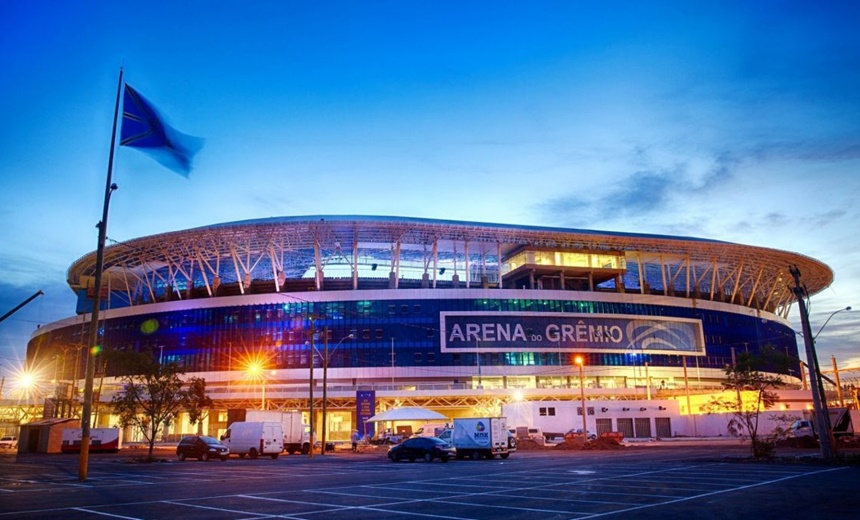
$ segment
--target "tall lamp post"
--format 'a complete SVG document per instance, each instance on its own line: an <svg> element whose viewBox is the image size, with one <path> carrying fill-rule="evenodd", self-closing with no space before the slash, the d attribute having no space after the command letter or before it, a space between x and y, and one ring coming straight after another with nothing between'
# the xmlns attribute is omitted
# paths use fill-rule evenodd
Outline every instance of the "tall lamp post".
<svg viewBox="0 0 860 520"><path fill-rule="evenodd" d="M323 371L323 388L322 431L321 438L322 442L321 451L321 455L326 452L327 432L327 371L329 356L330 353L328 347L328 328L325 329L324 346ZM354 339L354 334L350 333L349 335L344 337L335 345L331 351L332 354L345 339Z"/></svg>
<svg viewBox="0 0 860 520"><path fill-rule="evenodd" d="M800 270L795 266L791 266L790 272L794 278L796 286L792 288L798 302L807 360L809 367L810 384L812 396L816 427L819 433L819 440L822 459L828 460L833 457L833 448L829 423L829 417L815 347L815 340L820 333L834 315L840 312L852 309L847 307L831 314L817 334L812 334L807 307L805 302L806 290L800 283Z"/></svg>
<svg viewBox="0 0 860 520"><path fill-rule="evenodd" d="M308 454L309 458L313 458L314 446L314 399L313 395L314 383L314 379L315 343L316 336L315 323L315 318L312 314L309 318L310 326L309 356L309 443Z"/></svg>
<svg viewBox="0 0 860 520"><path fill-rule="evenodd" d="M582 431L583 437L586 441L588 437L586 423L586 413L584 383L584 376L583 372L584 360L583 356L577 355L574 360L579 367L579 373L581 405L582 423Z"/></svg>

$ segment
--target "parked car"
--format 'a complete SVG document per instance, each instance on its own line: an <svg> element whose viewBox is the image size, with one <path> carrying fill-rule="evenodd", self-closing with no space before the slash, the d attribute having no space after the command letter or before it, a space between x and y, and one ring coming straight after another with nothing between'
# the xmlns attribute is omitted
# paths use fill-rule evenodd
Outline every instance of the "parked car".
<svg viewBox="0 0 860 520"><path fill-rule="evenodd" d="M3 436L0 440L0 448L8 449L12 449L17 448L18 444L17 437L13 436Z"/></svg>
<svg viewBox="0 0 860 520"><path fill-rule="evenodd" d="M575 428L568 431L565 435L565 440L569 437L577 436L582 434L582 428ZM586 430L586 436L587 440L595 440L598 435L590 430Z"/></svg>
<svg viewBox="0 0 860 520"><path fill-rule="evenodd" d="M193 435L182 438L177 447L176 453L180 461L184 461L187 458L195 458L203 461L207 461L211 458L219 458L223 461L226 461L230 452L228 447L224 446L218 439L207 436L201 436Z"/></svg>
<svg viewBox="0 0 860 520"><path fill-rule="evenodd" d="M456 450L451 444L437 437L414 437L404 441L397 445L391 447L388 452L388 456L391 461L396 462L406 459L413 463L416 459L422 459L427 462L431 462L434 458L438 458L443 462L448 462L448 460L456 456Z"/></svg>

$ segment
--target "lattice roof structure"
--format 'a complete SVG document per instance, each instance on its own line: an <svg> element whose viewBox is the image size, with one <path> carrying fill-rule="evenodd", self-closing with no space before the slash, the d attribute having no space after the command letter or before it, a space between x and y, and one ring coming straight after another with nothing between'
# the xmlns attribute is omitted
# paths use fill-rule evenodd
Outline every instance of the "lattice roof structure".
<svg viewBox="0 0 860 520"><path fill-rule="evenodd" d="M392 282L387 288L413 287L432 276L433 287L446 286L452 274L463 274L467 288L485 276L496 287L506 274L505 260L523 249L564 252L609 253L625 259L626 271L620 279L602 280L598 289L635 292L715 299L786 314L792 301L790 266L797 266L810 295L821 291L833 282L833 272L825 263L797 253L700 238L396 217L326 215L270 218L227 223L143 237L108 246L105 251L105 283L113 298L127 305L172 299L213 297L225 294L302 290L359 289ZM92 252L72 263L66 279L73 290L82 291L92 288L97 254Z"/></svg>

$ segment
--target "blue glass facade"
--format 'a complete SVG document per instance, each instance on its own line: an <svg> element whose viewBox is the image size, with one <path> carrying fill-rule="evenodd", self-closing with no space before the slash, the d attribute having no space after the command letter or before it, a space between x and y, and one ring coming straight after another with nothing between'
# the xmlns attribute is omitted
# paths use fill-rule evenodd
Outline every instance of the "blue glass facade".
<svg viewBox="0 0 860 520"><path fill-rule="evenodd" d="M518 312L611 314L701 319L707 355L698 357L698 367L721 369L732 361L733 351L756 353L766 345L797 359L797 339L792 329L782 323L754 316L714 310L644 303L543 299L444 298L434 299L395 299L276 303L201 308L110 318L102 322L102 342L106 350L151 351L165 362L176 361L188 372L242 371L241 360L250 353L264 353L271 369L307 368L311 341L322 351L324 330L328 330L328 343L333 349L329 358L329 368L391 367L393 347L395 367L474 366L478 361L473 353L442 352L440 346L440 312ZM483 366L572 366L575 351L565 352L484 352L479 363ZM32 341L27 351L30 358L59 355L86 340L86 325L77 324L55 329L38 335ZM640 366L645 362L654 367L678 367L683 364L680 356L639 353L585 353L588 366L625 367ZM63 363L63 378L82 377L85 361L78 358L76 375L74 362Z"/></svg>

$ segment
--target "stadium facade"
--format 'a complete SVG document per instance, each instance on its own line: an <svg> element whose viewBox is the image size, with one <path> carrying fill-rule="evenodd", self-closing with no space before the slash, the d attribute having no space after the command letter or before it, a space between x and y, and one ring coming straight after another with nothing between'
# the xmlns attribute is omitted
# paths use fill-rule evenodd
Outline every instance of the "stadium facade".
<svg viewBox="0 0 860 520"><path fill-rule="evenodd" d="M718 387L726 367L739 352L757 353L767 346L798 359L797 336L786 320L794 300L788 268L797 265L810 295L832 283L832 269L817 260L791 252L696 238L394 217L348 216L307 216L242 221L150 236L111 245L105 251L100 337L103 349L149 351L163 362L177 362L190 375L203 376L220 412L208 421L212 433L225 428L229 409L247 408L309 410L311 388L317 402L326 391L330 439L355 426L358 392L373 392L376 410L399 405L421 405L455 416L497 412L518 393L532 400L577 400L581 380L590 399L665 398ZM67 397L83 385L96 256L93 252L71 264L67 281L78 297L77 315L39 328L28 343L28 364L49 367ZM97 367L102 402L109 400L118 376L110 365ZM800 382L800 364L784 376ZM574 356L584 357L582 380ZM251 364L265 369L253 377L248 374Z"/></svg>

